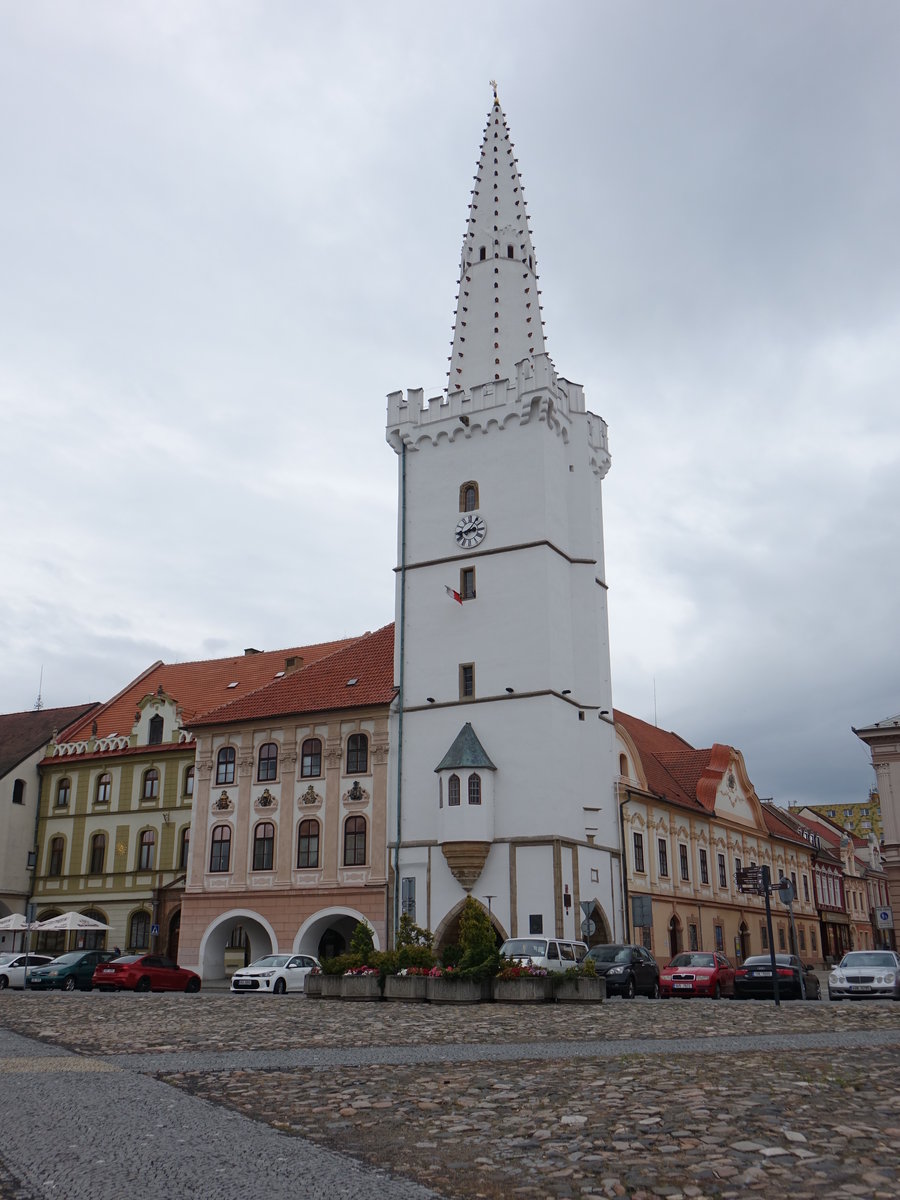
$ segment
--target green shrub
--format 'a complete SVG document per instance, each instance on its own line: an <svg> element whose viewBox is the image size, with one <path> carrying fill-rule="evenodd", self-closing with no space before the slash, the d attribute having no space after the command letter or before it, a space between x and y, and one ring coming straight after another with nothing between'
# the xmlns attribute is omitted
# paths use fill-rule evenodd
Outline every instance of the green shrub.
<svg viewBox="0 0 900 1200"><path fill-rule="evenodd" d="M356 925L350 940L349 952L359 960L359 965L368 965L368 958L374 951L374 937L373 930L364 920Z"/></svg>
<svg viewBox="0 0 900 1200"><path fill-rule="evenodd" d="M406 947L420 947L430 950L433 943L433 935L430 931L419 926L412 920L408 913L404 913L400 919L396 940L396 945L398 949Z"/></svg>

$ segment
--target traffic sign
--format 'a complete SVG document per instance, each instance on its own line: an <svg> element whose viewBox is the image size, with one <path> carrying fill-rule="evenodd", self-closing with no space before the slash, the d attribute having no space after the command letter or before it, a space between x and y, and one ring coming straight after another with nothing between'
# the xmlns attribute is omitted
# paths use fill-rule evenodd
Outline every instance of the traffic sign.
<svg viewBox="0 0 900 1200"><path fill-rule="evenodd" d="M590 937L596 932L596 922L592 919L588 918L583 921L580 926L582 935L585 939Z"/></svg>
<svg viewBox="0 0 900 1200"><path fill-rule="evenodd" d="M789 907L792 903L795 897L794 887L791 880L785 877L781 877L777 886L779 897L782 903Z"/></svg>

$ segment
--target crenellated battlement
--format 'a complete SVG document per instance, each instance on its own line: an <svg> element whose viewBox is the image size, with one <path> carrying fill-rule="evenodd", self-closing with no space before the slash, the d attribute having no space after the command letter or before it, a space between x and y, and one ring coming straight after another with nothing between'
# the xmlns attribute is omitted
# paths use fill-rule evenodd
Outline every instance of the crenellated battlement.
<svg viewBox="0 0 900 1200"><path fill-rule="evenodd" d="M403 445L413 448L422 441L434 443L440 438L453 438L477 431L486 432L490 425L502 428L512 416L522 425L533 419L544 421L567 441L574 417L586 413L583 387L558 375L549 356L543 354L518 362L516 380L499 380L460 391L425 398L424 389L392 392L388 396L387 440L398 454ZM601 417L588 413L588 441L597 459L608 458L607 427Z"/></svg>

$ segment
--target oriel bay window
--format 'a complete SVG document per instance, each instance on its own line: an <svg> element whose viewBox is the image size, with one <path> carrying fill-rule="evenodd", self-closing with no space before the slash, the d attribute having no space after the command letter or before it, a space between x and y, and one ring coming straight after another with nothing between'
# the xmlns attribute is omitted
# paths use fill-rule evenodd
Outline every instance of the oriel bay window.
<svg viewBox="0 0 900 1200"><path fill-rule="evenodd" d="M460 806L460 780L458 775L452 774L448 780L448 806Z"/></svg>
<svg viewBox="0 0 900 1200"><path fill-rule="evenodd" d="M211 835L210 865L209 869L211 873L220 872L228 872L230 865L231 837L231 828L227 825L218 825L213 828Z"/></svg>
<svg viewBox="0 0 900 1200"><path fill-rule="evenodd" d="M478 774L473 773L468 776L468 801L469 805L481 805L481 780Z"/></svg>
<svg viewBox="0 0 900 1200"><path fill-rule="evenodd" d="M317 868L319 864L319 824L317 820L307 819L300 822L298 829L298 842L297 867L302 869L309 868Z"/></svg>
<svg viewBox="0 0 900 1200"><path fill-rule="evenodd" d="M273 823L267 821L258 823L254 831L253 852L253 870L272 870L274 862L275 829Z"/></svg>
<svg viewBox="0 0 900 1200"><path fill-rule="evenodd" d="M366 819L361 816L352 816L347 818L344 828L344 850L343 861L345 866L363 866L366 862Z"/></svg>

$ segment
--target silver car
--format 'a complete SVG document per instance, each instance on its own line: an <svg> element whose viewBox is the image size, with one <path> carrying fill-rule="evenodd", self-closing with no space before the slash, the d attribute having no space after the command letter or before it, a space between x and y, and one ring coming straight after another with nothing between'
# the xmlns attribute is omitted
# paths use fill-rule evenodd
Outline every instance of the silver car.
<svg viewBox="0 0 900 1200"><path fill-rule="evenodd" d="M830 1000L874 998L900 999L900 956L889 950L864 950L848 952L829 976L828 991Z"/></svg>

